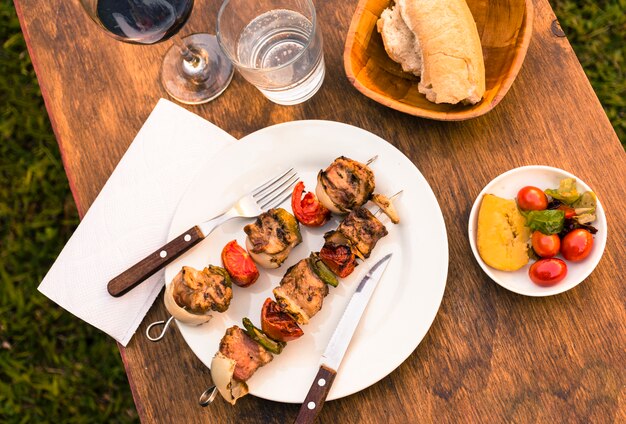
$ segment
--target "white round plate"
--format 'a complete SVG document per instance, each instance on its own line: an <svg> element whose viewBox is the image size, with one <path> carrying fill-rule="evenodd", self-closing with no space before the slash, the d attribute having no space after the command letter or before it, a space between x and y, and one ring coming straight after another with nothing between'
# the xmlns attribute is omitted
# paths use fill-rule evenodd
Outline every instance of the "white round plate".
<svg viewBox="0 0 626 424"><path fill-rule="evenodd" d="M270 363L258 370L248 383L251 394L269 400L293 403L302 402L318 370L320 358L345 307L359 280L386 253L393 252L393 257L370 302L352 340L329 395L330 400L346 396L368 387L390 373L410 355L425 335L436 315L445 289L448 263L447 237L441 211L431 188L416 167L397 149L379 137L356 127L329 121L295 121L262 129L233 144L203 168L181 200L170 228L169 239L174 238L191 226L226 209L237 199L265 180L285 169L295 167L308 192L315 189L316 174L341 155L363 162L378 154L378 159L371 165L376 177L376 191L389 195L404 190L395 202L402 222L395 226L385 217L381 218L390 233L378 243L372 255L335 289L331 287L322 309L304 328L304 336L292 342ZM260 270L260 279L248 288L233 287L233 299L226 313L216 313L208 324L196 327L179 323L180 330L187 343L203 363L209 367L226 329L235 324L242 326L241 319L247 316L259 327L261 307L288 268L323 245L323 234L337 227L339 220L335 217L323 227L316 229L301 226L303 242L293 250L286 262L276 270ZM224 224L198 245L166 268L166 282L170 281L184 264L201 269L209 264L221 264L220 253L226 243L235 238L242 247L245 240L244 225L252 220L237 219ZM290 203L285 201L284 208L291 211Z"/></svg>
<svg viewBox="0 0 626 424"><path fill-rule="evenodd" d="M607 224L604 211L599 198L597 202L596 214L597 220L591 224L599 230L594 236L594 242L590 256L580 262L566 261L568 272L564 280L551 287L541 287L532 282L529 276L529 268L535 261L531 259L527 265L517 271L511 272L497 270L488 266L479 255L476 242L478 215L483 196L487 194L492 194L502 198L515 199L519 190L526 186L534 186L544 190L550 188L558 188L560 180L564 178L575 178L577 182L577 188L580 193L593 190L581 180L572 174L554 167L536 165L516 168L502 174L487 184L477 197L470 212L468 230L469 241L475 258L486 274L495 282L507 289L520 294L530 296L547 296L562 293L576 286L592 273L599 262L605 248L607 235ZM557 257L563 259L560 253Z"/></svg>

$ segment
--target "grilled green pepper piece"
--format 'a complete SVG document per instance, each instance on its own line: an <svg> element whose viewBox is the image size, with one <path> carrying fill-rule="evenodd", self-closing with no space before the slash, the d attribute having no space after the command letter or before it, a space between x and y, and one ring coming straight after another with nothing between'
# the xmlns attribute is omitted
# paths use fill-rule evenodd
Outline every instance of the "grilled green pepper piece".
<svg viewBox="0 0 626 424"><path fill-rule="evenodd" d="M321 259L318 253L312 252L308 260L311 267L318 277L325 283L334 287L338 287L338 281L335 275Z"/></svg>
<svg viewBox="0 0 626 424"><path fill-rule="evenodd" d="M223 276L225 280L226 286L232 288L232 281L230 276L227 271L223 268L218 266L210 265L208 267L209 271Z"/></svg>
<svg viewBox="0 0 626 424"><path fill-rule="evenodd" d="M280 222L282 227L286 228L287 232L294 234L296 237L297 241L294 246L302 242L302 237L300 231L299 224L295 217L289 212L282 208L275 208L274 211L274 217Z"/></svg>
<svg viewBox="0 0 626 424"><path fill-rule="evenodd" d="M275 341L267 336L262 330L254 326L249 318L243 318L242 321L245 329L244 332L255 341L267 350L272 353L276 354L280 354L287 343L283 342Z"/></svg>

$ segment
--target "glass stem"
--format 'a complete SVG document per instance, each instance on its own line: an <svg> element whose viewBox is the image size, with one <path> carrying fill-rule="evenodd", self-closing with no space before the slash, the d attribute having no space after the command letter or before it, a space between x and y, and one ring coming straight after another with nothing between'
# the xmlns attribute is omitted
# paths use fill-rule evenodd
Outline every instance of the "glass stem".
<svg viewBox="0 0 626 424"><path fill-rule="evenodd" d="M210 71L207 51L196 46L189 46L178 34L174 34L171 38L174 43L179 49L181 56L181 71L184 77L194 83L204 83L209 77Z"/></svg>

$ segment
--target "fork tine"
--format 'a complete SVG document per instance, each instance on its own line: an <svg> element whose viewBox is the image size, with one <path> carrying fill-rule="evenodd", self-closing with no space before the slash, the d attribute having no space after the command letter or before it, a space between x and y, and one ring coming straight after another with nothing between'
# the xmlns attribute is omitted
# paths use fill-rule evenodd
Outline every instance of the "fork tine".
<svg viewBox="0 0 626 424"><path fill-rule="evenodd" d="M262 206L261 204L261 209L264 210L274 207L278 206L291 197L292 193L291 193L293 188L299 179L296 174L296 179L294 180L287 186L281 191L270 199L266 201Z"/></svg>
<svg viewBox="0 0 626 424"><path fill-rule="evenodd" d="M280 190L282 190L286 186L288 186L293 183L294 177L296 181L299 177L295 171L287 177L289 179L284 179L274 184L270 187L260 196L253 196L258 204L266 203L268 198L274 199L274 194Z"/></svg>
<svg viewBox="0 0 626 424"><path fill-rule="evenodd" d="M263 183L256 187L251 193L253 195L257 195L276 182L292 171L295 168L291 168L277 176L272 177L267 180Z"/></svg>
<svg viewBox="0 0 626 424"><path fill-rule="evenodd" d="M274 180L267 186L261 190L256 193L251 194L258 203L273 193L295 175L298 173L292 168L292 169L280 176L281 177Z"/></svg>
<svg viewBox="0 0 626 424"><path fill-rule="evenodd" d="M269 209L267 210L274 208L278 206L287 200L291 198L292 194L291 192L289 193L287 193L283 198L279 199L272 203L267 205L266 208L262 208L262 210Z"/></svg>

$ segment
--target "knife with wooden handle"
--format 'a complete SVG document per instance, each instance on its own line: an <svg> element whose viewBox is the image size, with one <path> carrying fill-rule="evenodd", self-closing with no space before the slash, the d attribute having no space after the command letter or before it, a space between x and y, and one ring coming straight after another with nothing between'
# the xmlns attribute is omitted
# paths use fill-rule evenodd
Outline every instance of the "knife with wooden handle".
<svg viewBox="0 0 626 424"><path fill-rule="evenodd" d="M367 305L392 256L390 252L375 264L361 281L355 292L352 296L321 358L319 370L294 422L296 424L309 424L314 422L318 416L329 393L338 369L360 320Z"/></svg>

